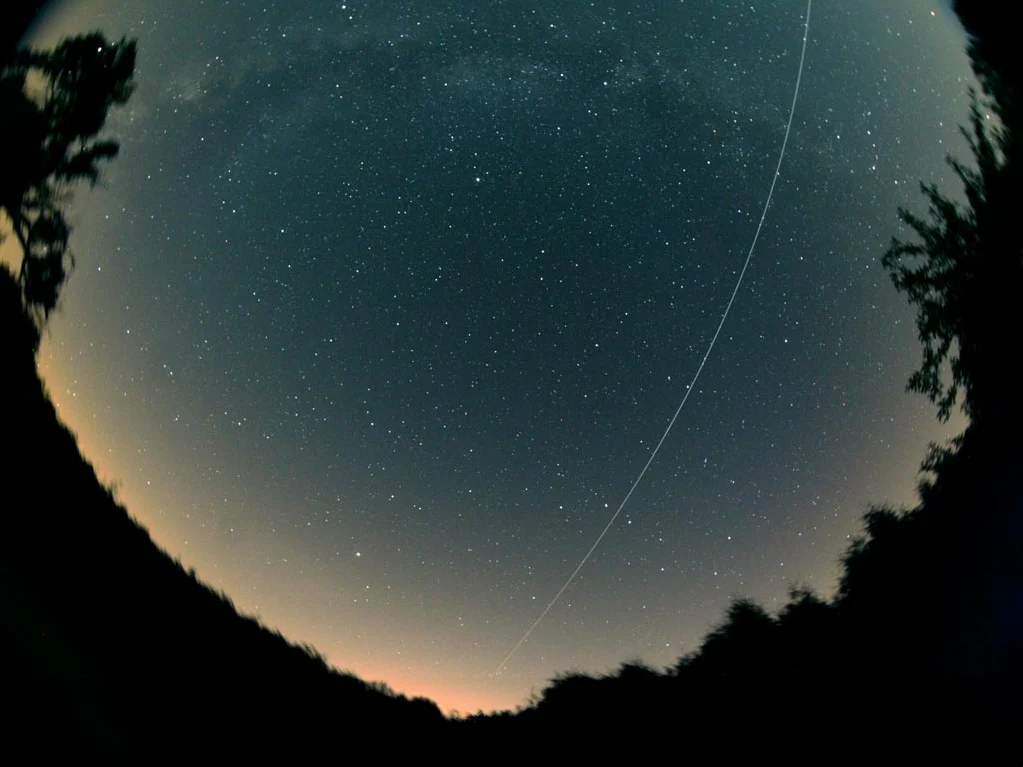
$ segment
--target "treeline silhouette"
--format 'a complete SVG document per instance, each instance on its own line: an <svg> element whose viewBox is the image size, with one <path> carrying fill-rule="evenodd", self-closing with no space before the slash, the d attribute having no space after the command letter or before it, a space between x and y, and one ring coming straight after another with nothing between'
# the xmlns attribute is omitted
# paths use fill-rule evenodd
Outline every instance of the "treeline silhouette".
<svg viewBox="0 0 1023 767"><path fill-rule="evenodd" d="M370 737L385 723L424 746L440 734L444 719L434 702L409 699L330 668L313 648L296 646L251 618L240 616L228 597L209 588L158 547L98 479L58 416L36 373L32 348L39 330L19 306L20 288L7 270L0 270L0 321L4 367L0 385L3 408L3 484L0 550L0 695L2 702L0 764L92 763L205 763L210 759L298 758L341 748L349 755L367 750L394 757L411 741L381 742Z"/></svg>
<svg viewBox="0 0 1023 767"><path fill-rule="evenodd" d="M0 75L0 207L23 258L14 269L0 268L0 374L2 505L0 521L0 764L121 763L206 763L211 760L294 759L335 752L339 758L369 751L393 757L438 736L445 721L435 703L409 699L330 668L312 647L297 647L253 619L240 616L227 596L213 591L161 550L100 482L56 412L38 376L34 359L39 340L70 270L69 231L62 211L77 181L95 182L101 163L117 155L117 142L99 137L108 112L131 97L134 43L111 43L95 34L66 40L51 52L22 51L9 58ZM384 724L406 737L385 743L371 736ZM45 87L30 91L31 77Z"/></svg>
<svg viewBox="0 0 1023 767"><path fill-rule="evenodd" d="M882 260L894 284L915 307L923 357L907 388L928 396L943 421L959 406L970 419L965 432L947 445L932 445L923 462L917 505L911 509L872 508L864 517L864 531L844 552L838 592L830 600L798 588L775 616L749 600L737 600L697 650L663 672L632 662L601 678L577 673L557 677L529 706L515 714L473 717L474 734L495 742L556 743L559 754L600 758L672 732L672 754L702 762L773 761L818 764L908 763L1021 764L1023 751L1018 734L1023 711L1019 690L1023 675L1023 409L1017 372L1023 300L1023 187L1020 174L1020 62L1014 31L997 3L957 0L956 7L971 35L969 54L985 95L974 94L970 123L963 131L973 155L969 164L947 158L963 186L962 205L930 184L921 187L929 208L926 218L899 211L913 238L894 241Z"/></svg>
<svg viewBox="0 0 1023 767"><path fill-rule="evenodd" d="M667 759L689 762L1020 764L1019 722L1023 720L1023 515L1021 411L1016 363L1023 264L1017 71L1009 37L988 4L956 0L972 38L970 53L984 89L966 132L974 164L953 164L966 192L961 206L930 186L923 189L930 211L925 219L902 212L913 239L893 242L883 261L896 286L914 304L924 356L909 386L931 398L941 419L961 405L971 419L965 432L949 445L933 446L923 462L918 505L909 510L878 507L866 513L863 533L844 552L839 590L829 599L797 587L776 615L747 600L736 600L697 650L663 671L632 662L605 676L565 673L517 711L448 721L429 700L408 700L329 668L311 647L297 647L248 617L161 551L101 484L58 417L37 376L34 353L49 310L39 312L18 273L0 268L3 524L0 540L0 621L5 711L2 754L30 753L34 764L68 759L139 763L285 758L292 762L418 756L461 761ZM987 98L999 120L986 120ZM129 86L130 71L113 79Z"/></svg>

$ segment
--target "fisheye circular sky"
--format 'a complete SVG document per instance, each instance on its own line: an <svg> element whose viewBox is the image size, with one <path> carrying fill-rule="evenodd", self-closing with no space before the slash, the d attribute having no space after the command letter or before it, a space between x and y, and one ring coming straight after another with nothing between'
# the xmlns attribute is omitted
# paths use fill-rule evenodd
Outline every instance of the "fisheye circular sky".
<svg viewBox="0 0 1023 767"><path fill-rule="evenodd" d="M557 604L498 675L493 672L567 579L616 509L660 437L709 344L751 243L777 162L798 68L806 5L802 0L649 2L181 2L78 0L51 7L27 39L39 47L89 29L138 39L137 91L108 124L123 149L94 191L80 190L72 209L77 266L39 356L44 380L86 455L160 545L265 623L318 648L335 665L464 712L517 706L559 671L603 672L633 658L664 667L695 647L737 595L777 609L793 584L833 592L839 557L870 503L910 503L924 446L957 430L937 424L930 403L903 390L919 356L912 315L879 266L902 205L921 209L920 179L955 190L943 156L966 151L956 128L967 116L970 75L962 32L945 3L818 3L814 6L801 91L782 172L753 260L713 354L667 442L611 531Z"/></svg>

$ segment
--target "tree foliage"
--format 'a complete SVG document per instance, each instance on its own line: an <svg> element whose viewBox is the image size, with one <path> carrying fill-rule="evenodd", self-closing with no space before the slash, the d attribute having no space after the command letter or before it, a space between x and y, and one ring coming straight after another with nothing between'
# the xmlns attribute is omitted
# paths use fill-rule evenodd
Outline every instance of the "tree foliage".
<svg viewBox="0 0 1023 767"><path fill-rule="evenodd" d="M0 206L23 255L16 274L25 306L41 325L55 307L74 260L69 248L70 227L64 210L74 185L83 180L93 185L99 180L101 162L114 158L120 149L117 141L100 136L111 106L126 104L132 92L136 50L134 41L107 42L101 34L94 33L65 39L52 51L21 50L14 53L0 69L0 102L5 106L0 121Z"/></svg>
<svg viewBox="0 0 1023 767"><path fill-rule="evenodd" d="M996 0L953 0L954 9L969 36L968 51L973 69L984 90L994 101L994 108L1006 124L1019 125L1021 105L1019 97L1020 87L1023 82L1023 58L1018 55L1018 27L1010 22L1011 14L1006 4Z"/></svg>
<svg viewBox="0 0 1023 767"><path fill-rule="evenodd" d="M947 161L964 186L965 205L948 198L933 184L920 184L930 206L926 219L902 209L899 217L918 235L914 241L893 240L883 262L897 288L917 307L917 326L924 351L922 366L909 378L908 389L925 395L938 406L938 417L945 421L958 400L973 421L1008 415L1014 394L1004 367L1017 348L1017 312L1023 300L1023 254L1019 227L1015 221L1020 200L1005 150L1008 145L1008 130L1005 126L990 127L975 93L970 114L970 130L963 129L977 167L971 167L949 156Z"/></svg>
<svg viewBox="0 0 1023 767"><path fill-rule="evenodd" d="M916 322L923 349L922 365L909 379L908 389L925 394L937 405L939 418L946 421L958 401L972 421L987 421L1008 415L1015 392L1003 368L1018 346L1016 313L1023 300L1023 242L1014 218L1018 215L1019 191L1006 150L1009 144L1009 128L991 125L973 93L969 130L963 129L975 162L974 168L951 157L946 159L963 185L965 203L959 203L942 194L934 184L920 184L929 204L928 217L921 218L902 208L900 218L915 232L917 239L910 241L894 240L882 260L897 289L906 294L917 310Z"/></svg>

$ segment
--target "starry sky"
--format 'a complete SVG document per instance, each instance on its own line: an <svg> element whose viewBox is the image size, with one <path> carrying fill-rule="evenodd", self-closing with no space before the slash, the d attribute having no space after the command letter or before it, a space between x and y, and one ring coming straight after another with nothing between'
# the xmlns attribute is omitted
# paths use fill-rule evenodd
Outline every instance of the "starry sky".
<svg viewBox="0 0 1023 767"><path fill-rule="evenodd" d="M567 578L618 506L674 412L715 330L754 234L777 161L797 72L806 6L802 0L627 2L451 1L184 2L77 0L52 7L29 36L39 46L88 29L138 38L137 93L108 123L123 149L96 191L79 193L71 212L78 265L39 356L48 389L99 473L160 545L263 622L316 647L335 665L464 712L515 707L560 670L604 671L633 658L663 667L694 648L734 596L750 596L776 610L794 583L832 593L840 555L870 502L909 503L925 445L962 425L938 425L927 400L902 390L920 355L910 312L878 263L904 205L920 210L919 179L955 188L941 158L966 149L956 130L967 114L970 76L961 29L942 0L819 2L814 7L802 87L782 172L754 258L712 357L656 461L592 559L501 674L492 673Z"/></svg>

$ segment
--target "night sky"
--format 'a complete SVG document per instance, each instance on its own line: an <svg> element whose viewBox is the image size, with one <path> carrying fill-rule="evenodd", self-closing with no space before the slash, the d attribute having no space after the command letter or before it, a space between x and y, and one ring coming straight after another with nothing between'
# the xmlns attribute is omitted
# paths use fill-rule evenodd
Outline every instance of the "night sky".
<svg viewBox="0 0 1023 767"><path fill-rule="evenodd" d="M137 92L108 125L123 147L98 190L80 193L71 211L78 264L39 356L44 379L88 458L160 545L265 623L316 646L335 665L461 711L517 706L560 670L602 672L636 657L660 668L695 648L734 596L750 596L777 610L794 583L832 593L839 558L870 502L909 503L926 443L958 429L938 426L928 401L902 390L920 355L910 309L891 286L878 260L898 226L897 205L921 209L920 178L954 189L942 156L966 151L956 127L967 117L970 74L957 21L939 0L816 2L800 96L782 172L754 258L721 337L673 432L612 530L570 588L499 676L492 673L569 576L617 507L656 444L707 348L753 238L778 157L798 67L806 6L803 0L625 2L182 2L83 0L56 7L32 34L38 46L89 29L138 38Z"/></svg>

